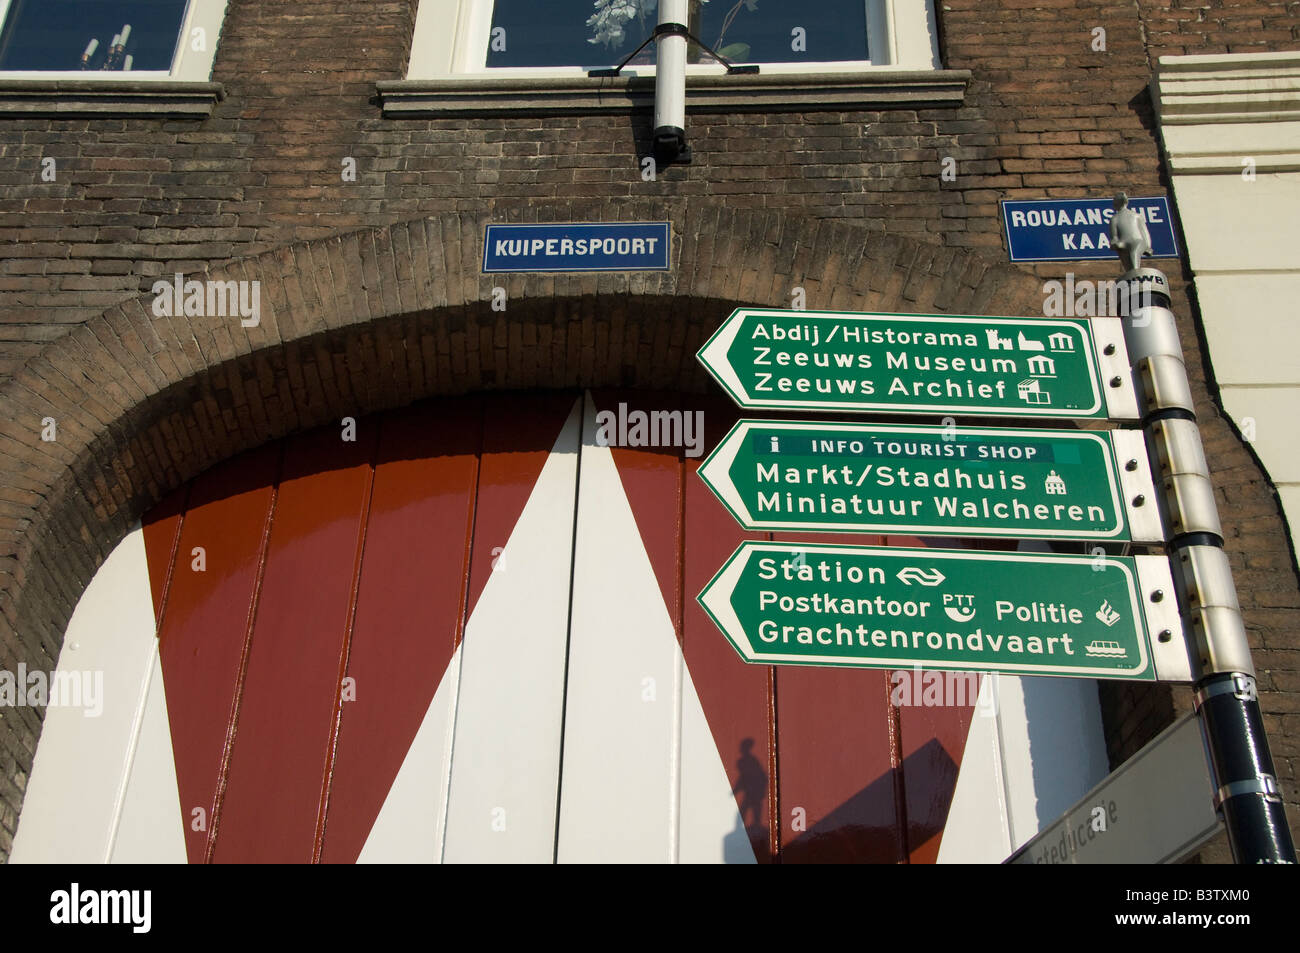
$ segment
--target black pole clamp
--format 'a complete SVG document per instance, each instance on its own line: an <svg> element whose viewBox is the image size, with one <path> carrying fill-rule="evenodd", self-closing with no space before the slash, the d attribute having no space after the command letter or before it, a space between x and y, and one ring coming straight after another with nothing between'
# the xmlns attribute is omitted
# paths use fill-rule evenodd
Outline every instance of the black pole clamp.
<svg viewBox="0 0 1300 953"><path fill-rule="evenodd" d="M1193 693L1193 707L1198 712L1208 700L1217 696L1231 693L1240 701L1253 701L1257 699L1257 687L1255 678L1248 674L1235 672L1230 674L1231 678L1214 681L1199 688Z"/></svg>
<svg viewBox="0 0 1300 953"><path fill-rule="evenodd" d="M662 36L683 36L688 42L692 42L726 68L728 74L757 74L761 71L757 64L735 65L691 33L686 25L679 23L662 23L657 25L648 37L616 67L588 70L588 77L617 77L626 66L650 43Z"/></svg>
<svg viewBox="0 0 1300 953"><path fill-rule="evenodd" d="M654 40L662 36L682 36L688 39L693 39L686 24L669 22L670 23L660 23L655 26L650 39Z"/></svg>
<svg viewBox="0 0 1300 953"><path fill-rule="evenodd" d="M1223 803L1231 798L1246 795L1262 795L1268 802L1281 803L1282 799L1281 791L1274 776L1264 774L1253 779L1236 781L1223 785L1214 792L1212 799L1214 810L1220 811Z"/></svg>

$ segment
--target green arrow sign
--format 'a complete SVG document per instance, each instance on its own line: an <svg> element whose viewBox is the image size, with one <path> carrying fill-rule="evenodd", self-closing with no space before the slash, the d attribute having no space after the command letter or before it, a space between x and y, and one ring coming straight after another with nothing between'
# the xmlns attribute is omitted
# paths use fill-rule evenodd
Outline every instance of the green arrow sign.
<svg viewBox="0 0 1300 953"><path fill-rule="evenodd" d="M996 318L737 309L697 354L708 371L743 408L889 412L904 414L958 413L991 416L1136 419L1137 412L1119 318L1071 319Z"/></svg>
<svg viewBox="0 0 1300 953"><path fill-rule="evenodd" d="M830 547L744 541L697 599L746 662L878 668L922 668L1155 681L1136 559L863 547Z"/></svg>
<svg viewBox="0 0 1300 953"><path fill-rule="evenodd" d="M1125 431L1101 432L889 426L798 422L740 421L699 468L700 477L745 529L831 531L1094 540L1160 540L1161 530L1141 435ZM1123 469L1116 467L1117 443Z"/></svg>

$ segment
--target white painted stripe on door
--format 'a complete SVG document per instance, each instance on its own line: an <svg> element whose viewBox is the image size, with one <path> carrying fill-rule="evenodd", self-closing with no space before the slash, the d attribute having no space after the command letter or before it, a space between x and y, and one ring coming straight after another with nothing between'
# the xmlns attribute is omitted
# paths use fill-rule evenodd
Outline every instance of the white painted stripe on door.
<svg viewBox="0 0 1300 953"><path fill-rule="evenodd" d="M103 711L92 717L93 708L54 706L47 708L11 856L11 862L100 863L108 861L112 833L123 807L133 746L142 711L147 677L156 655L156 629L143 535L138 525L115 547L86 588L68 624L56 671L64 680L89 673L89 687Z"/></svg>
<svg viewBox="0 0 1300 953"><path fill-rule="evenodd" d="M595 405L588 397L585 412L574 561L573 596L557 858L562 862L673 862L676 858L675 814L679 675L682 667L674 630L609 448L595 445Z"/></svg>
<svg viewBox="0 0 1300 953"><path fill-rule="evenodd" d="M756 864L756 858L718 748L708 724L688 669L684 669L682 701L681 774L679 860L683 863L711 863Z"/></svg>
<svg viewBox="0 0 1300 953"><path fill-rule="evenodd" d="M183 825L193 820L184 816L181 806L160 658L155 643L140 728L136 743L120 819L111 849L111 863L188 863Z"/></svg>
<svg viewBox="0 0 1300 953"><path fill-rule="evenodd" d="M551 862L554 856L571 571L582 401L577 399L467 624L461 655L444 859L448 862ZM491 540L475 539L475 546L491 546Z"/></svg>
<svg viewBox="0 0 1300 953"><path fill-rule="evenodd" d="M578 507L558 851L561 862L660 862L721 860L726 856L754 859L746 838L745 851L735 849L736 832L744 833L729 781L683 659L673 625L611 453L595 443L595 405L588 399L585 412Z"/></svg>
<svg viewBox="0 0 1300 953"><path fill-rule="evenodd" d="M1109 771L1096 680L1023 676L1018 678L1000 677L999 710L1012 838L1011 851L1019 848L1039 831L1050 824L1104 778Z"/></svg>
<svg viewBox="0 0 1300 953"><path fill-rule="evenodd" d="M981 714L979 706L974 713L939 853L939 863L999 863L1041 829L1054 821L1109 772L1095 680L999 675L995 679L996 717Z"/></svg>
<svg viewBox="0 0 1300 953"><path fill-rule="evenodd" d="M433 699L405 757L358 858L358 863L440 863L442 856L453 716L461 650L458 646L441 678Z"/></svg>
<svg viewBox="0 0 1300 953"><path fill-rule="evenodd" d="M988 715L983 675L980 700L973 714L938 857L938 863L999 863L1041 829L1051 823L1107 773L1108 765L1095 680L992 675L996 715ZM1051 552L1045 543L1032 541L1020 543L1019 552Z"/></svg>
<svg viewBox="0 0 1300 953"><path fill-rule="evenodd" d="M1011 851L1011 843L996 712L999 683L1014 677L980 675L979 702L973 712L953 794L941 840L937 863L1000 863Z"/></svg>

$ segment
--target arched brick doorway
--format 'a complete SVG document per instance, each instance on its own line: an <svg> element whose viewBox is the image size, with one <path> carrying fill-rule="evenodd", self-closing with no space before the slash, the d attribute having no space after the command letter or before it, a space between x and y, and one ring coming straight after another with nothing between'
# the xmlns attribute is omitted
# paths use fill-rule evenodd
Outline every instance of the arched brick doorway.
<svg viewBox="0 0 1300 953"><path fill-rule="evenodd" d="M929 708L892 706L887 672L745 666L693 600L744 534L694 475L700 448L713 445L738 415L725 401L641 391L515 393L433 400L359 419L352 441L336 426L295 435L227 460L176 491L145 517L146 581L158 627L158 685L136 687L143 715L133 734L52 731L44 741L32 796L42 801L16 845L16 859L37 859L37 843L70 836L41 819L61 794L50 779L77 770L89 749L122 748L122 775L102 796L126 790L107 835L111 859L183 859L201 861L807 861L930 862L938 857L976 702ZM595 435L597 412L625 408L700 413L707 429L688 447L604 447ZM916 542L857 536L856 542Z"/></svg>
<svg viewBox="0 0 1300 953"><path fill-rule="evenodd" d="M185 482L237 453L324 423L407 405L426 396L523 387L657 387L688 395L708 390L693 351L737 304L784 305L791 288L804 287L810 307L923 312L1016 313L1028 309L1039 291L1034 277L961 251L877 236L858 227L682 202L674 211L674 271L654 275L514 276L504 282L509 305L503 314L490 309L493 283L477 274L477 242L483 222L471 215L448 215L286 248L232 264L214 277L263 282L263 322L247 330L224 318L155 319L147 297L118 306L33 357L2 395L8 498L0 522L10 547L0 566L0 627L8 662L53 669L72 608L95 570L143 513ZM41 728L35 713L28 709L4 724L16 750L33 750ZM42 442L40 422L48 416L59 421L58 441Z"/></svg>

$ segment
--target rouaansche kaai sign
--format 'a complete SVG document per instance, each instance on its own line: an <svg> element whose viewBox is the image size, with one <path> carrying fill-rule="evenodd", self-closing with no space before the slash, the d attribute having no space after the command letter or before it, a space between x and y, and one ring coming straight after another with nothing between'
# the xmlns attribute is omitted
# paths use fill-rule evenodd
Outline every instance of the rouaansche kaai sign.
<svg viewBox="0 0 1300 953"><path fill-rule="evenodd" d="M1005 200L1002 204L1010 261L1114 260L1115 252L1110 245L1109 230L1114 211L1112 199L1090 199ZM1178 251L1167 198L1162 197L1129 199L1129 206L1145 220L1152 243L1149 257L1178 257Z"/></svg>
<svg viewBox="0 0 1300 953"><path fill-rule="evenodd" d="M699 350L698 359L738 404L747 408L1027 417L1135 419L1138 415L1119 318L1018 318L737 309Z"/></svg>

